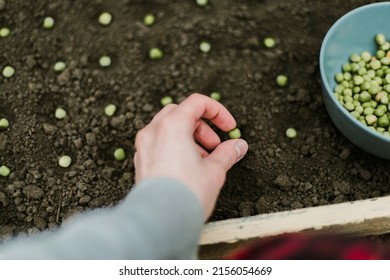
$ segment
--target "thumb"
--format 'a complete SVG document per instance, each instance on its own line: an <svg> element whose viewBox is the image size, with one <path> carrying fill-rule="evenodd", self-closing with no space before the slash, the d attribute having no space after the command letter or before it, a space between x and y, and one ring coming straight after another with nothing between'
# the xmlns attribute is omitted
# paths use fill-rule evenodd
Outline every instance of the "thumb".
<svg viewBox="0 0 390 280"><path fill-rule="evenodd" d="M246 141L242 139L238 139L236 140L228 140L220 144L206 159L216 162L221 166L227 171L248 152L248 145Z"/></svg>

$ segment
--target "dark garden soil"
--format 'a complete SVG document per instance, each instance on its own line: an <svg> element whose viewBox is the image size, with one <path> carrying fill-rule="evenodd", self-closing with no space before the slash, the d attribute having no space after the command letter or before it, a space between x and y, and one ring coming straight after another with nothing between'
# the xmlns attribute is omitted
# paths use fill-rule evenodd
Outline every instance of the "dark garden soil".
<svg viewBox="0 0 390 280"><path fill-rule="evenodd" d="M0 177L0 236L4 237L21 232L31 233L48 228L55 228L71 215L88 209L113 206L127 194L133 183L134 172L132 158L134 138L137 131L146 125L161 108L160 99L169 94L178 103L193 92L208 94L216 90L223 95L222 102L236 118L244 138L251 144L246 158L231 170L211 221L384 196L390 193L390 163L367 154L352 145L333 125L322 102L318 59L321 42L330 26L341 16L353 8L376 1L351 0L347 1L272 0L246 1L209 0L207 7L197 7L195 0L177 1L113 0L0 0L0 26L9 26L11 35L0 39L0 71L8 64L16 69L15 75L8 79L0 76L0 118L9 118L10 128L0 132L0 165L7 165L13 171L9 177ZM158 46L166 53L161 61L151 61L148 57L149 48ZM105 28L98 23L98 17L104 10L113 14L113 23ZM141 21L146 13L156 14L156 25L146 28ZM71 155L72 163L69 168L58 167L58 158L64 154ZM278 74L288 75L289 85L279 89L274 81ZM114 160L113 151L119 147L126 149L127 158L121 162ZM53 16L56 24L52 30L42 29L44 16ZM266 49L261 42L266 36L274 37L277 43L274 49ZM103 54L112 57L112 65L107 68L100 67L98 61ZM111 103L118 107L114 117L104 116L104 107ZM53 66L59 59L68 65L62 74L54 73ZM69 115L63 120L55 119L54 112L57 107L63 107ZM289 126L298 129L298 138L290 140L284 133ZM206 54L199 52L199 44L205 40L211 43L211 51Z"/></svg>

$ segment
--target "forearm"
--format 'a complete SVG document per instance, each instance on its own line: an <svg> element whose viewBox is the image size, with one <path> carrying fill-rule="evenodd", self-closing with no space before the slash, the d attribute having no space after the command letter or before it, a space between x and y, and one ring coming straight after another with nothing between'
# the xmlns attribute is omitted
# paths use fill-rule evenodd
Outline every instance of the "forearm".
<svg viewBox="0 0 390 280"><path fill-rule="evenodd" d="M199 202L187 187L176 181L169 179L156 178L145 181L134 188L124 201L114 208L92 211L81 215L53 233L43 233L33 238L11 240L0 247L0 258L5 259L188 259L196 257L197 244L202 227L204 214Z"/></svg>

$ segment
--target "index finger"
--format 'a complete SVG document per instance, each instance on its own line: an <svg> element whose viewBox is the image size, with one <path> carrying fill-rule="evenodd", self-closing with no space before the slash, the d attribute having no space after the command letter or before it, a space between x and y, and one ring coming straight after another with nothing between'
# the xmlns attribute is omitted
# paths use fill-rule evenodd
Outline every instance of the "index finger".
<svg viewBox="0 0 390 280"><path fill-rule="evenodd" d="M191 127L194 127L197 121L202 118L209 120L220 129L227 132L235 128L236 126L236 122L234 118L226 108L220 103L204 95L199 94L195 93L182 102L177 108L178 110L183 111L190 116L189 121L193 122Z"/></svg>

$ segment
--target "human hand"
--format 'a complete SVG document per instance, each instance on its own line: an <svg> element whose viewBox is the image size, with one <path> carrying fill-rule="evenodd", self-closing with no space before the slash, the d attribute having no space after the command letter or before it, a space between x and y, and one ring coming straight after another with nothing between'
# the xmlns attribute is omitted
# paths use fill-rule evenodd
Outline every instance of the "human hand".
<svg viewBox="0 0 390 280"><path fill-rule="evenodd" d="M222 142L219 137L203 119L208 119L221 130L228 132L236 127L236 121L224 106L218 102L206 96L198 94L193 94L179 105L171 104L164 107L144 129L140 130L137 134L135 143L136 151L134 158L136 175L136 184L147 178L158 177L167 177L175 179L186 185L199 199L204 209L206 218L210 217L219 193L224 183L227 171L247 153L248 145L243 139L229 140Z"/></svg>

